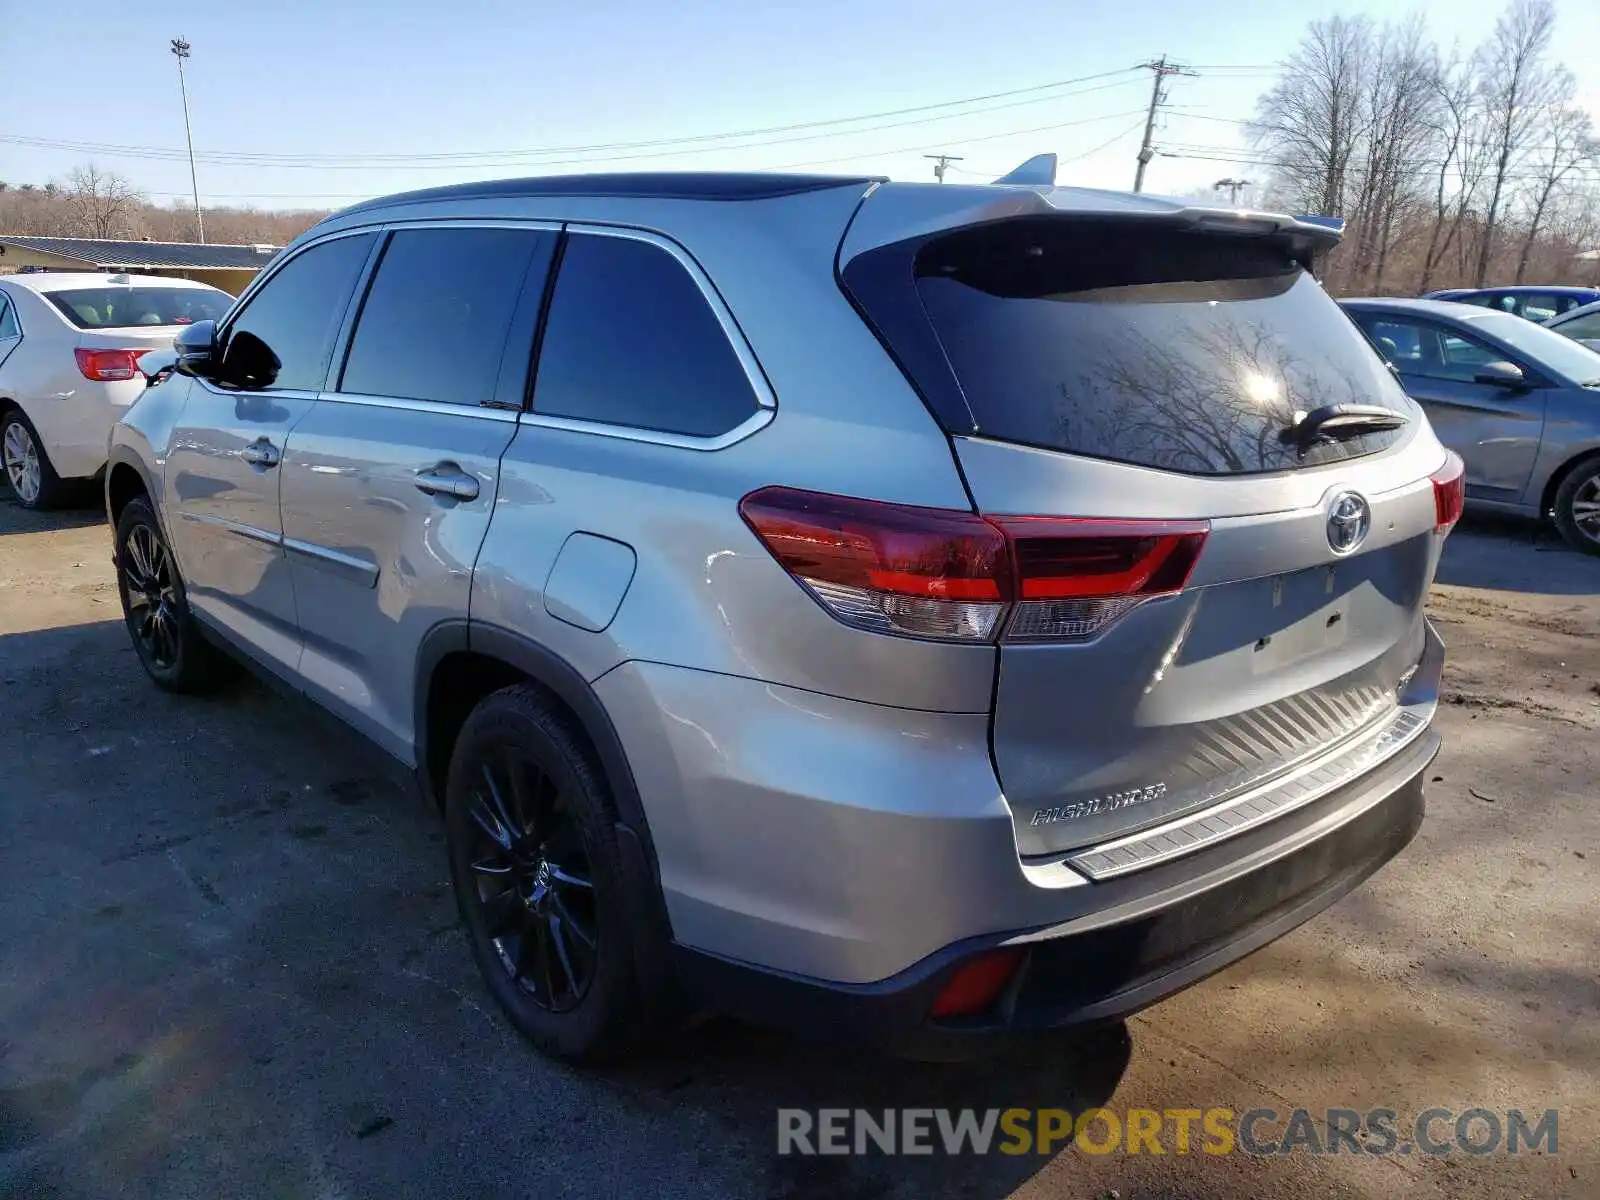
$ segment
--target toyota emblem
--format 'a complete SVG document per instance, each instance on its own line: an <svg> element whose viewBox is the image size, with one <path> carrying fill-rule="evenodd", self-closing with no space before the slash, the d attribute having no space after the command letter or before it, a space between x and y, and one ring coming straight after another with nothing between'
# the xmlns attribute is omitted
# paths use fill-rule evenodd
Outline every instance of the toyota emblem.
<svg viewBox="0 0 1600 1200"><path fill-rule="evenodd" d="M1347 491L1335 495L1329 504L1326 526L1326 536L1331 549L1338 555L1349 555L1363 544L1370 530L1371 518L1370 506L1365 498L1358 493Z"/></svg>

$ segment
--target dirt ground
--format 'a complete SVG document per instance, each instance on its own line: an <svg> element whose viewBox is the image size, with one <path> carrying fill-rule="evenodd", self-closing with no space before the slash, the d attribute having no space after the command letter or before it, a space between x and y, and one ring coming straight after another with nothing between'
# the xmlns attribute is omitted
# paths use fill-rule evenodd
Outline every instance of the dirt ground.
<svg viewBox="0 0 1600 1200"><path fill-rule="evenodd" d="M1090 1041L1044 1042L1015 1057L953 1067L905 1064L840 1052L717 1021L698 1027L640 1066L582 1073L541 1061L491 1011L456 926L437 819L382 778L357 742L252 682L206 701L163 696L143 679L120 623L105 530L93 509L36 517L1 502L0 520L0 1195L24 1197L774 1196L887 1197L1600 1197L1600 561L1569 552L1531 525L1468 522L1450 541L1432 609L1451 653L1426 825L1411 847L1354 895L1263 952ZM1447 1157L1086 1155L802 1159L776 1155L776 1107L1087 1107L1226 1108L1560 1109L1558 1153Z"/></svg>

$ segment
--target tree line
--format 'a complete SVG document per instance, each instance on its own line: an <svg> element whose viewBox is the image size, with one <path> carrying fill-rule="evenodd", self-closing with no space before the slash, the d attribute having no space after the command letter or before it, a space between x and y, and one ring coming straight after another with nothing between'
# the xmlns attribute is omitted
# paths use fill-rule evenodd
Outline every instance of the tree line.
<svg viewBox="0 0 1600 1200"><path fill-rule="evenodd" d="M1275 85L1261 96L1248 133L1269 175L1267 206L1345 217L1347 237L1325 267L1329 289L1343 293L1418 293L1442 287L1594 282L1600 264L1578 262L1576 254L1600 248L1600 149L1591 114L1577 104L1575 79L1552 55L1555 15L1552 0L1512 0L1481 46L1440 48L1419 16L1380 23L1365 16L1338 16L1312 22Z"/></svg>
<svg viewBox="0 0 1600 1200"><path fill-rule="evenodd" d="M38 184L0 182L0 233L83 238L181 242L198 240L193 208L175 204L169 207L154 204L125 178L90 163L72 170L65 179ZM202 207L206 240L213 243L282 245L327 215L324 211L265 212L251 208Z"/></svg>

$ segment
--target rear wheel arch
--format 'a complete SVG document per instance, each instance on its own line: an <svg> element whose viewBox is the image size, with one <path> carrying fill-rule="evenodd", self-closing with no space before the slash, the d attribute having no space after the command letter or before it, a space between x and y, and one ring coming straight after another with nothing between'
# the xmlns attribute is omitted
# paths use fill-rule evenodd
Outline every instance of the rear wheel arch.
<svg viewBox="0 0 1600 1200"><path fill-rule="evenodd" d="M514 684L529 683L544 691L586 745L615 803L618 846L627 868L626 888L633 921L656 936L642 936L635 942L640 983L665 995L673 990L671 966L666 951L672 937L654 845L637 785L616 728L589 682L563 658L527 637L493 626L453 619L437 625L425 635L418 655L415 691L416 776L425 796L442 810L444 786L454 745L472 709L485 697Z"/></svg>
<svg viewBox="0 0 1600 1200"><path fill-rule="evenodd" d="M547 692L588 745L611 790L621 820L632 829L654 861L644 809L621 740L604 707L588 681L559 655L520 634L475 622L451 621L436 625L424 638L418 657L415 716L417 765L428 796L438 803L454 742L472 707L484 697L505 686L527 681Z"/></svg>

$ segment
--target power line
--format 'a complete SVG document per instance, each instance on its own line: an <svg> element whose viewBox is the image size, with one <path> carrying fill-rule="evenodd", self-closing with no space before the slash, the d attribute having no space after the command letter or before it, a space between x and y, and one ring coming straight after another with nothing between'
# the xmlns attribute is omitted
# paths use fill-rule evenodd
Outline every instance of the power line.
<svg viewBox="0 0 1600 1200"><path fill-rule="evenodd" d="M762 169L774 171L785 171L886 156L941 149L950 144L946 142L859 152L829 158L784 164ZM965 146L976 143L1032 134L1052 132L1059 129L1114 119L1131 115L1139 110L1131 110L1123 112L1096 116L1024 129L1010 130L961 139L960 145Z"/></svg>
<svg viewBox="0 0 1600 1200"><path fill-rule="evenodd" d="M937 154L924 154L922 157L936 161L933 172L938 183L943 184L946 172L952 162L963 161L962 156L954 156L943 153Z"/></svg>
<svg viewBox="0 0 1600 1200"><path fill-rule="evenodd" d="M988 101L1028 95L1028 100L924 117L918 120L845 130L814 137L846 136L857 133L979 114L1132 84L1132 78L1081 90L1076 85L1133 73L1141 68L1129 67L1071 79L921 105L808 122L638 141L486 151L415 154L284 154L249 151L207 151L198 156L208 161L238 165L277 166L311 169L456 168L466 165L503 165L489 160L532 159L561 154L606 154L618 151L694 145L696 153L706 143L834 127L984 103ZM186 153L180 148L144 146L41 138L15 134L0 134L0 141L37 148L154 159L178 158ZM776 138L752 145L780 144L813 138ZM626 157L655 157L645 153Z"/></svg>

